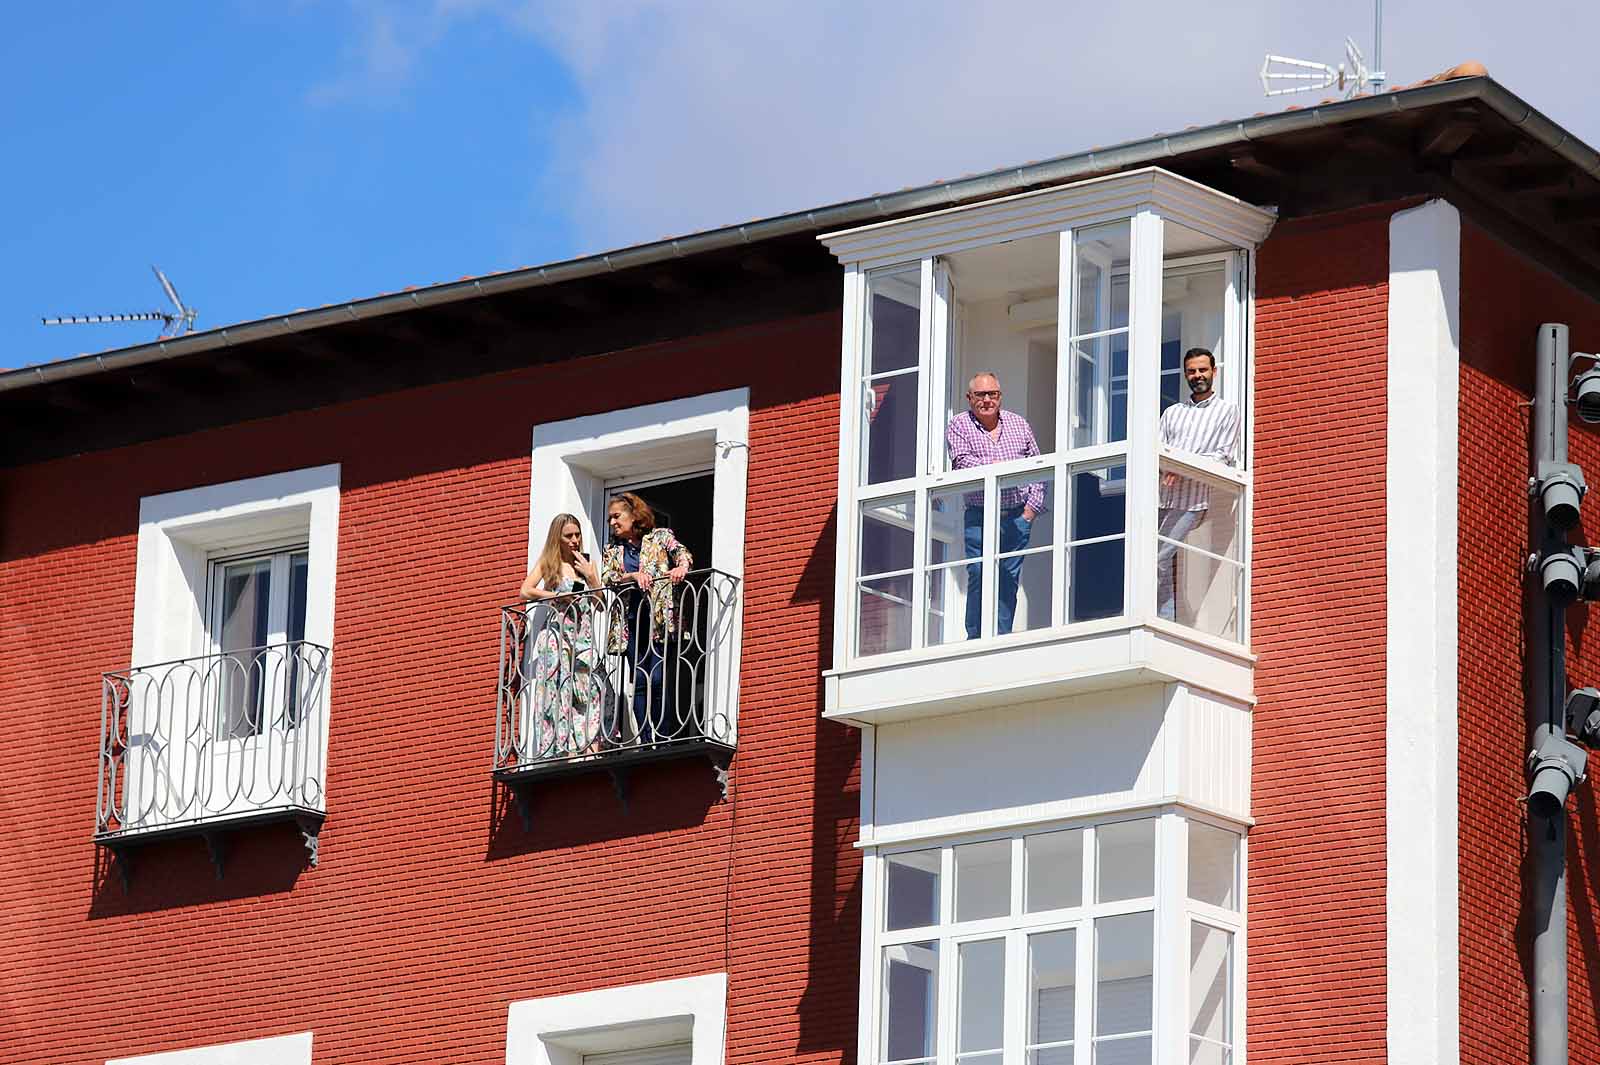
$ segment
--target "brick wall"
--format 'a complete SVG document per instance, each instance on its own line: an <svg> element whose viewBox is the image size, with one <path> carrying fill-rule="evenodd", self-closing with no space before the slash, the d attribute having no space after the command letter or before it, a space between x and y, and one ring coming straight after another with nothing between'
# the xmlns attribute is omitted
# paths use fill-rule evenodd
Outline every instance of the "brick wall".
<svg viewBox="0 0 1600 1065"><path fill-rule="evenodd" d="M8 953L0 972L0 1058L58 1065L313 1029L317 1062L503 1062L506 1004L517 999L722 970L730 972L730 1062L839 1061L854 1057L859 893L855 835L858 739L849 729L820 722L820 673L831 638L839 318L832 314L404 393L0 473L0 901ZM512 599L526 560L530 431L534 423L744 385L753 389L740 745L726 802L703 764L677 763L637 771L625 814L603 774L560 781L538 790L530 833L490 783L498 605ZM126 896L92 846L100 671L129 664L138 502L143 495L332 462L342 463L328 810L319 869L303 869L299 838L287 827L239 837L220 883L196 840L150 848Z"/></svg>
<svg viewBox="0 0 1600 1065"><path fill-rule="evenodd" d="M1600 350L1600 307L1472 225L1464 225L1462 255L1460 524L1460 755L1461 1005L1462 1061L1468 1065L1496 1065L1530 1058L1527 975L1532 939L1522 907L1526 785L1523 761L1527 751L1523 681L1522 559L1529 546L1526 492L1536 329L1541 322L1569 323L1573 350ZM1575 1062L1600 1061L1600 895L1600 830L1593 777L1579 788L1569 828L1570 1059ZM1587 637L1586 610L1570 612L1568 673L1574 685L1600 683L1600 647ZM1592 482L1600 481L1600 435L1572 417L1571 458L1584 466ZM1583 542L1594 542L1594 499L1586 505Z"/></svg>
<svg viewBox="0 0 1600 1065"><path fill-rule="evenodd" d="M1385 524L1387 225L1396 204L1279 225L1258 255L1255 400L1252 625L1259 704L1255 712L1249 890L1248 1047L1253 1065L1385 1061Z"/></svg>

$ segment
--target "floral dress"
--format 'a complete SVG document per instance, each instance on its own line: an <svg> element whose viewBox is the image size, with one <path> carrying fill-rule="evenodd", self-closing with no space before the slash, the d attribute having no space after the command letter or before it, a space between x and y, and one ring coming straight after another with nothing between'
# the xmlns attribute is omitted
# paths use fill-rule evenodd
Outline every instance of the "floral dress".
<svg viewBox="0 0 1600 1065"><path fill-rule="evenodd" d="M604 683L595 642L595 603L592 596L578 596L568 601L540 604L547 614L533 644L532 678L536 758L556 758L586 753L599 737L604 696ZM565 577L552 591L563 594L584 591L587 585L580 581Z"/></svg>

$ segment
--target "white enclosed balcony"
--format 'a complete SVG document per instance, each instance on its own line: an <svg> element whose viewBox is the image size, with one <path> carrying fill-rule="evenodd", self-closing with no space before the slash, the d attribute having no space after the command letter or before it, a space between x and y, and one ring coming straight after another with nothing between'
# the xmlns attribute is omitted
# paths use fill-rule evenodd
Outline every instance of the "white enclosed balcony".
<svg viewBox="0 0 1600 1065"><path fill-rule="evenodd" d="M1161 170L1148 169L824 236L845 267L839 536L834 666L826 676L826 715L863 725L1143 683L1183 682L1245 700L1252 695L1249 643L1249 310L1253 253L1274 222L1270 213ZM1185 353L1208 351L1193 367L1209 371L1210 391L1191 389Z"/></svg>

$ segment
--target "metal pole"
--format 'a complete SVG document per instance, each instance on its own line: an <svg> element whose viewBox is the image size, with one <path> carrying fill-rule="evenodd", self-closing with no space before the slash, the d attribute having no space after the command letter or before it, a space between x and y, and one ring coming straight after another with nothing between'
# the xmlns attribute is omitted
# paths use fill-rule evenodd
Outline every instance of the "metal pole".
<svg viewBox="0 0 1600 1065"><path fill-rule="evenodd" d="M1382 56L1382 0L1375 0L1375 21L1373 66L1371 74L1371 87L1373 92L1380 92L1386 79Z"/></svg>
<svg viewBox="0 0 1600 1065"><path fill-rule="evenodd" d="M1528 827L1532 856L1528 900L1534 936L1531 999L1533 1038L1533 1065L1568 1065L1568 1005L1565 855L1566 813L1564 805L1547 816L1537 815L1529 804ZM1564 610L1552 606L1538 580L1529 581L1528 726L1534 750L1550 735L1565 737ZM1534 416L1533 465L1536 476L1540 461L1563 462L1567 460L1566 384L1570 339L1566 325L1547 323L1539 326ZM1545 553L1565 546L1566 533L1550 527L1536 501L1532 520Z"/></svg>

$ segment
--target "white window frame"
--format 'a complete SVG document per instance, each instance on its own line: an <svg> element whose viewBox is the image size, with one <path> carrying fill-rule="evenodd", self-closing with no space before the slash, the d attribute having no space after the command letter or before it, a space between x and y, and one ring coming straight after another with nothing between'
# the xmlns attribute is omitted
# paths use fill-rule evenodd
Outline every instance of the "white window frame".
<svg viewBox="0 0 1600 1065"><path fill-rule="evenodd" d="M135 666L207 654L210 650L207 628L209 605L204 596L209 560L216 554L262 544L306 544L308 555L306 641L330 647L333 643L334 601L340 495L340 465L331 464L141 498L136 572L132 659Z"/></svg>
<svg viewBox="0 0 1600 1065"><path fill-rule="evenodd" d="M739 388L537 425L532 430L528 558L529 569L536 561L554 516L564 512L578 516L591 557L598 558L606 531L596 528L596 516L603 514L609 486L710 473L713 478L711 558L695 558L695 568L716 568L742 581L743 573L749 449L749 388ZM744 595L737 595L726 653L729 671L708 696L707 714L723 715L730 724L730 739L736 737Z"/></svg>
<svg viewBox="0 0 1600 1065"><path fill-rule="evenodd" d="M717 972L683 978L592 990L573 994L513 1001L507 1011L506 1065L581 1065L584 1055L690 1041L693 1065L723 1065L725 1057L727 973Z"/></svg>
<svg viewBox="0 0 1600 1065"><path fill-rule="evenodd" d="M962 942L1003 937L1007 940L1005 1018L1007 1037L1005 1065L1020 1065L1026 1058L1026 940L1029 935L1071 928L1077 933L1074 1051L1075 1065L1089 1065L1092 1059L1095 982L1095 920L1137 912L1153 914L1152 1005L1154 1061L1186 1061L1189 1047L1190 927L1196 922L1233 935L1230 993L1233 1065L1244 1065L1248 838L1246 825L1192 807L1169 804L1061 821L1041 821L994 831L939 836L864 847L864 895L858 1059L865 1065L879 1065L883 1028L883 947L936 940L940 951L935 1061L940 1065L955 1065L957 946ZM1023 912L1024 841L1028 836L1085 829L1082 891L1078 907L1030 914ZM1154 894L1143 898L1095 902L1095 829L1136 820L1155 821ZM955 911L954 847L989 841L1011 843L1011 911L1007 916L959 923L942 919ZM887 892L886 857L936 848L940 849L939 920L938 924L885 932ZM1235 876L1236 911L1188 899L1188 827L1192 822L1224 829L1238 836Z"/></svg>
<svg viewBox="0 0 1600 1065"><path fill-rule="evenodd" d="M1071 449L1073 389L1058 383L1057 450L1053 453L1059 485L1066 468L1126 456L1127 477L1139 488L1128 497L1123 625L1166 625L1237 654L1248 648L1248 586L1239 608L1241 641L1233 641L1167 623L1156 615L1155 589L1157 448L1162 296L1164 222L1170 221L1214 239L1228 251L1173 257L1173 267L1216 258L1234 263L1226 273L1221 393L1244 411L1238 468L1224 468L1248 493L1249 299L1249 263L1274 218L1266 212L1154 168L823 236L845 267L837 580L834 667L883 666L961 652L971 641L926 646L926 568L914 562L912 578L911 645L907 650L868 655L856 654L860 506L871 499L910 492L914 494L917 563L922 561L927 490L974 476L975 470L946 472L933 420L944 408L944 362L950 329L949 284L939 281L939 257L971 248L1059 233L1064 271L1058 278L1058 336L1062 346L1077 284L1071 276L1073 230L1131 218L1129 338L1128 424L1126 442ZM919 468L913 477L868 486L861 482L859 461L860 405L856 400L865 373L868 272L921 263L924 323L919 364L924 375L918 406ZM990 634L992 609L984 609L985 641L1021 643L1045 637L1038 631L1000 636ZM1065 583L1060 557L1066 543L1057 513L1055 583ZM1056 588L1055 628L1061 628L1064 595ZM986 541L982 564L992 574L994 552ZM995 580L984 580L984 600L992 599ZM1249 530L1241 540L1248 574Z"/></svg>
<svg viewBox="0 0 1600 1065"><path fill-rule="evenodd" d="M313 1032L306 1032L106 1060L106 1065L312 1065Z"/></svg>
<svg viewBox="0 0 1600 1065"><path fill-rule="evenodd" d="M308 559L305 641L332 649L340 494L340 465L332 464L142 497L137 547L131 665L146 667L209 655L216 650L208 627L212 614L208 580L212 558L265 544L305 544ZM316 726L304 732L316 746L306 752L305 771L315 787L308 801L326 807L327 715L331 700L331 680L323 684L316 706L306 710L323 716ZM251 758L271 758L270 744L258 744L253 737L216 743L214 752L252 750ZM141 787L135 742L130 744L125 787ZM133 740L142 737L146 726L135 706L126 725ZM213 816L224 817L250 809L248 801L236 809L215 809ZM161 828L159 818L135 827Z"/></svg>

